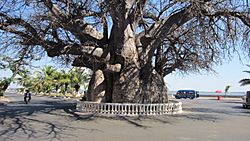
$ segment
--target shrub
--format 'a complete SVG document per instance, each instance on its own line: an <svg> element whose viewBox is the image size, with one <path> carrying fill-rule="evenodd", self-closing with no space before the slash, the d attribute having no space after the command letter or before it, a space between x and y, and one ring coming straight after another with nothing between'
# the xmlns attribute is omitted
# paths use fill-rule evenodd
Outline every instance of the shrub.
<svg viewBox="0 0 250 141"><path fill-rule="evenodd" d="M4 93L2 92L0 92L0 96L4 96Z"/></svg>

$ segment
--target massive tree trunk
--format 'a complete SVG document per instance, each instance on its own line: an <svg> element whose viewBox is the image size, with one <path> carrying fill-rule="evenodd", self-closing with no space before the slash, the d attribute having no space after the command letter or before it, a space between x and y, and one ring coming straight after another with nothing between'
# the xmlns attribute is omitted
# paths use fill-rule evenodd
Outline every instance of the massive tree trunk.
<svg viewBox="0 0 250 141"><path fill-rule="evenodd" d="M88 99L99 102L101 101L114 102L122 102L145 103L168 102L167 89L164 83L163 76L154 71L153 66L149 63L151 58L139 58L139 54L143 52L139 48L139 44L136 40L136 36L135 32L136 26L138 21L134 17L136 13L131 12L134 0L131 1L124 1L113 4L118 8L112 8L115 9L111 13L113 20L113 25L110 37L109 46L111 51L110 56L110 64L121 64L121 68L118 72L114 72L104 71L105 77L101 76L96 76L97 72L94 73L94 81L92 80L90 85L91 91ZM101 100L100 98L105 98L105 100ZM117 7L118 4L121 7ZM105 90L105 95L104 92L104 88Z"/></svg>
<svg viewBox="0 0 250 141"><path fill-rule="evenodd" d="M102 71L100 70L98 70L93 73L89 86L89 89L87 95L87 100L91 101L100 102L104 102L105 100L104 95L105 97L105 86L104 75Z"/></svg>
<svg viewBox="0 0 250 141"><path fill-rule="evenodd" d="M135 40L135 37L131 24L128 24L125 28L124 32L123 46L121 51L121 55L124 59L122 63L122 69L119 74L115 75L115 78L113 87L113 102L123 102L144 103L167 102L167 90L164 84L163 77L157 74L157 72L153 72L153 67L149 63L149 67L144 67L148 65L144 63L145 59L140 61L138 54L139 54Z"/></svg>

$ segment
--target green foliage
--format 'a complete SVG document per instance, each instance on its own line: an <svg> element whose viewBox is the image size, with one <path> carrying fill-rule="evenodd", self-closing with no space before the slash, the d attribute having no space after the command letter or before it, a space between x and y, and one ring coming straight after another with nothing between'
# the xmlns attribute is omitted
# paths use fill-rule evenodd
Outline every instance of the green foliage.
<svg viewBox="0 0 250 141"><path fill-rule="evenodd" d="M4 78L0 80L0 85L5 85L10 83L11 81L11 79L9 78L5 78L4 76Z"/></svg>
<svg viewBox="0 0 250 141"><path fill-rule="evenodd" d="M87 84L90 78L90 75L85 69L81 68L74 68L68 71L62 70L58 70L51 66L46 66L43 68L33 73L33 75L27 70L23 72L17 82L23 87L19 89L21 90L20 91L24 92L24 89L28 89L36 94L42 94L40 93L48 94L52 96L60 96L63 94L65 97L68 92L78 92L81 86L86 89Z"/></svg>
<svg viewBox="0 0 250 141"><path fill-rule="evenodd" d="M70 80L71 78L71 87L74 87L75 91L78 92L80 88L81 83L82 84L85 90L87 87L86 83L83 83L89 81L90 79L90 75L86 73L86 70L84 69L78 68L74 68L69 72L71 77Z"/></svg>
<svg viewBox="0 0 250 141"><path fill-rule="evenodd" d="M243 79L239 81L240 85L243 86L250 85L250 79Z"/></svg>
<svg viewBox="0 0 250 141"><path fill-rule="evenodd" d="M232 87L229 85L228 84L225 88L225 97L229 91L229 89Z"/></svg>
<svg viewBox="0 0 250 141"><path fill-rule="evenodd" d="M4 96L4 93L2 92L0 92L0 96Z"/></svg>
<svg viewBox="0 0 250 141"><path fill-rule="evenodd" d="M11 82L11 78L5 78L4 76L4 78L0 80L0 91L5 91L7 89Z"/></svg>
<svg viewBox="0 0 250 141"><path fill-rule="evenodd" d="M225 93L229 93L228 92L231 87L232 86L228 85L225 87Z"/></svg>
<svg viewBox="0 0 250 141"><path fill-rule="evenodd" d="M5 90L7 89L11 82L19 81L21 80L17 80L14 78L18 75L20 75L20 76L26 73L27 71L27 69L25 69L25 66L27 66L31 63L29 63L32 59L26 56L27 54L24 52L18 52L16 56L12 58L12 57L5 55L0 55L0 69L5 70L10 70L12 72L12 76L11 74L10 78L4 78L4 80L1 80L0 89Z"/></svg>
<svg viewBox="0 0 250 141"><path fill-rule="evenodd" d="M24 69L23 71L19 73L19 75L20 77L16 79L16 82L20 85L26 89L30 89L32 86L33 85L32 80L31 72L27 69Z"/></svg>
<svg viewBox="0 0 250 141"><path fill-rule="evenodd" d="M250 78L243 78L245 79L241 79L239 82L241 86L243 86L250 85ZM250 74L250 71L242 71L249 74ZM246 65L249 67L250 69L250 65Z"/></svg>

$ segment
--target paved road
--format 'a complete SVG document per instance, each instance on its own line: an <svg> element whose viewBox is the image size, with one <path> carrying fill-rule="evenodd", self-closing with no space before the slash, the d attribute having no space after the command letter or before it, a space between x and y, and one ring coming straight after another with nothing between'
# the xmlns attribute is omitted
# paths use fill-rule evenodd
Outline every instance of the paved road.
<svg viewBox="0 0 250 141"><path fill-rule="evenodd" d="M75 116L73 112L72 112L76 105L76 102L73 100L59 98L55 98L36 96L32 96L31 100L27 105L23 100L23 96L19 94L13 93L7 93L6 98L9 102L4 101L0 101L0 141L5 140L17 140L15 141L31 139L32 140L38 140L34 138L47 137L53 134L52 139L57 137L58 133L64 125L65 123L62 124L58 123L57 125L57 117L65 117L71 115ZM64 122L63 120L61 121L59 122Z"/></svg>
<svg viewBox="0 0 250 141"><path fill-rule="evenodd" d="M241 106L240 99L224 99L220 101L216 100L216 98L203 98L192 100L179 100L183 102L184 111L182 114L153 117L119 117L107 118L84 114L78 114L71 110L72 106L74 106L74 101L42 97L33 97L31 103L25 105L20 95L12 94L6 95L10 98L11 102L4 106L0 106L0 140L7 141L11 140L20 141L34 141L59 140L66 141L70 140L75 141L81 141L85 140L94 141L126 141L130 140L141 141L150 141L155 140L160 141L164 141L168 140L173 141L250 141L250 109L242 109Z"/></svg>
<svg viewBox="0 0 250 141"><path fill-rule="evenodd" d="M23 95L22 95L15 93L9 93L5 94L9 102L5 103L7 102L3 103L8 105L4 108L17 109L15 108L19 107L18 109L28 110L32 109L34 110L38 109L55 108L68 108L74 106L75 104L74 100L59 98L60 97L55 97L37 96L32 96L32 97L31 101L27 104L26 105L23 99Z"/></svg>

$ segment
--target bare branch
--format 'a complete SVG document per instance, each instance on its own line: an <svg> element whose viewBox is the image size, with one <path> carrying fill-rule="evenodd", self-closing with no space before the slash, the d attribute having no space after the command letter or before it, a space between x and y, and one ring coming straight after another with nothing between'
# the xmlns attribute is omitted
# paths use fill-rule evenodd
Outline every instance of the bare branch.
<svg viewBox="0 0 250 141"><path fill-rule="evenodd" d="M83 46L76 44L58 44L54 42L52 42L46 41L47 45L45 49L50 57L58 56L61 55L65 54L78 55L87 55L99 58L103 57L102 55L104 54L104 50L101 48L90 46ZM109 57L110 56L105 56L108 58L106 58L108 61Z"/></svg>
<svg viewBox="0 0 250 141"><path fill-rule="evenodd" d="M68 15L62 12L57 6L53 4L51 0L45 0L44 3L49 10L61 23L62 27L63 27L68 30L78 38L81 42L83 44L86 42L91 42L95 43L100 46L101 46L107 43L107 41L105 40L101 40L103 37L103 35L96 30L93 26L86 23L83 19L85 15L82 15L82 13L77 13L80 14L76 16L70 15Z"/></svg>

